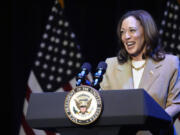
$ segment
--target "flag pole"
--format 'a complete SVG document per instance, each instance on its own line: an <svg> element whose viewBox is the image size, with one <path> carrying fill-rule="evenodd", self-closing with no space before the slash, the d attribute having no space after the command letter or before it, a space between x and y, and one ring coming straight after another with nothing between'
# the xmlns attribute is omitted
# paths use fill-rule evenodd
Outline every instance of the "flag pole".
<svg viewBox="0 0 180 135"><path fill-rule="evenodd" d="M64 8L64 0L58 0L61 6L61 8Z"/></svg>

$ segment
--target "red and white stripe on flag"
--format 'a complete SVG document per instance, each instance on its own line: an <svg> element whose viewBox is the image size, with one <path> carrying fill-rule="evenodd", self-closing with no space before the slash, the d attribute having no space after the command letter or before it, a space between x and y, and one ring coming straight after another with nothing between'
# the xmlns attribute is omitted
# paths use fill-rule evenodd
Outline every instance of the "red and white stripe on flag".
<svg viewBox="0 0 180 135"><path fill-rule="evenodd" d="M22 123L20 129L19 135L61 135L58 133L49 132L47 131L34 129L30 128L25 119L27 111L29 99L30 98L30 94L33 92L34 93L43 92L43 91L39 85L35 76L33 72L33 70L30 74L30 76L28 82L28 89L27 87L26 97L24 101L24 106L23 110ZM74 77L73 79L68 82L64 87L60 88L56 91L61 92L74 88L75 88L76 80ZM93 80L91 74L88 74L87 78L91 81Z"/></svg>

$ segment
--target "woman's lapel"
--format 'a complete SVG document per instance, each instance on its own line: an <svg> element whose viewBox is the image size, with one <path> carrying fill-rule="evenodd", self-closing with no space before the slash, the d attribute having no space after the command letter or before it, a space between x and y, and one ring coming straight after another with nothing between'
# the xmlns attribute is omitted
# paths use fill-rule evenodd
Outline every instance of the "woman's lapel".
<svg viewBox="0 0 180 135"><path fill-rule="evenodd" d="M161 62L155 62L151 59L147 59L147 63L144 70L139 86L139 88L143 88L148 91L153 82L158 78L160 73L159 72L158 73L156 69L160 67L161 67Z"/></svg>
<svg viewBox="0 0 180 135"><path fill-rule="evenodd" d="M133 78L132 73L131 62L129 59L128 62L124 64L120 65L118 63L117 70L118 70L117 74L119 78L120 82L119 80L119 87L125 89L133 89Z"/></svg>

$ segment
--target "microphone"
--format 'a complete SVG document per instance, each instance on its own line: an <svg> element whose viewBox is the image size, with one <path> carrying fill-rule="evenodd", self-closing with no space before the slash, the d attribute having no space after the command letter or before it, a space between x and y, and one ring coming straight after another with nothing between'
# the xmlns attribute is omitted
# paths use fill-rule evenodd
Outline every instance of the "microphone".
<svg viewBox="0 0 180 135"><path fill-rule="evenodd" d="M99 89L99 84L102 80L103 74L105 73L107 66L108 65L104 62L103 61L99 62L99 63L97 67L97 71L94 75L94 80L92 84L92 88L93 87L97 89Z"/></svg>
<svg viewBox="0 0 180 135"><path fill-rule="evenodd" d="M76 81L76 86L80 86L85 80L85 78L87 75L91 70L91 64L87 62L85 62L81 67L81 72L79 73L78 74L76 78L77 82Z"/></svg>

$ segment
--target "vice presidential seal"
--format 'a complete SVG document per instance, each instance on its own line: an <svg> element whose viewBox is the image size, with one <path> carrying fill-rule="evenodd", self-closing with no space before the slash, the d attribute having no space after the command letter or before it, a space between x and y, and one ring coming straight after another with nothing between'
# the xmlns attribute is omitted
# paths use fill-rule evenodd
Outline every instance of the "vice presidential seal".
<svg viewBox="0 0 180 135"><path fill-rule="evenodd" d="M80 125L87 125L93 123L100 115L102 108L102 103L101 98L98 92L93 88L89 86L82 85L77 87L68 93L65 99L65 102L64 107L67 117L74 123Z"/></svg>

